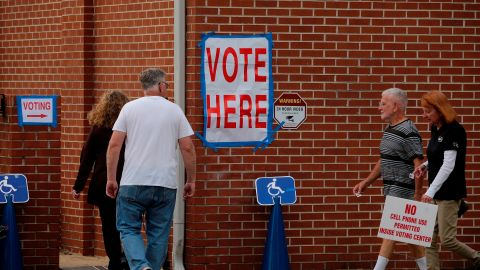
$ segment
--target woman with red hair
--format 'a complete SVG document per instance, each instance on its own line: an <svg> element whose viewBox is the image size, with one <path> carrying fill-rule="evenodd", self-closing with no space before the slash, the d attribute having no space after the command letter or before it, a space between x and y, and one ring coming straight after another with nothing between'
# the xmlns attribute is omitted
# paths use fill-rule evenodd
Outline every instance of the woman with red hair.
<svg viewBox="0 0 480 270"><path fill-rule="evenodd" d="M437 240L438 236L443 247L473 262L472 270L480 270L480 253L461 242L456 238L457 224L459 209L462 199L466 197L465 163L466 151L466 133L464 128L457 120L457 115L444 94L436 90L423 95L421 99L421 105L423 109L423 116L431 125L431 137L427 149L427 161L415 169L415 176L423 178L428 170L429 188L422 197L422 202L430 202L438 205L438 212L431 246L426 248L427 264L428 270L440 270L438 249L439 245Z"/></svg>

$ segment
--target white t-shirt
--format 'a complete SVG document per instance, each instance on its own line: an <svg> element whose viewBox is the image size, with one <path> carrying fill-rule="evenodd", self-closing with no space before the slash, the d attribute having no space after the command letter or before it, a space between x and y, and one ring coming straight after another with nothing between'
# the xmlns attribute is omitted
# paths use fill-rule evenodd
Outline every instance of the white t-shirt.
<svg viewBox="0 0 480 270"><path fill-rule="evenodd" d="M179 106L159 96L146 96L130 102L123 107L115 124L112 130L126 133L126 138L125 161L120 185L138 185L161 186L169 188L177 188L176 178L178 161L177 155L178 139L192 135L193 131L184 114Z"/></svg>

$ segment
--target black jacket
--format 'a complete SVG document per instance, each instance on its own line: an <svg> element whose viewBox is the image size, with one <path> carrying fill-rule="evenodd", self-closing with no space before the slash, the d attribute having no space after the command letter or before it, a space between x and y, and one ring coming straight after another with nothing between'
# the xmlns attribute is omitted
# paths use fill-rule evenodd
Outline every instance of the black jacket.
<svg viewBox="0 0 480 270"><path fill-rule="evenodd" d="M107 170L106 161L106 155L110 139L113 132L112 129L104 127L93 126L82 149L80 160L80 165L76 180L73 189L78 193L82 191L93 167L93 172L91 176L91 181L89 185L87 202L91 204L98 205L102 204L106 200L113 200L106 195ZM117 183L121 183L120 182L124 161L124 147L122 147L117 169Z"/></svg>

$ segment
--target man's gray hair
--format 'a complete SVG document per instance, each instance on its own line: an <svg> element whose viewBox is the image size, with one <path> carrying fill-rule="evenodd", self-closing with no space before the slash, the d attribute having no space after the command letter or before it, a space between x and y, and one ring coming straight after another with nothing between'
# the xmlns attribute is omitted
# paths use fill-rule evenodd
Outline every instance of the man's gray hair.
<svg viewBox="0 0 480 270"><path fill-rule="evenodd" d="M392 96L399 105L401 109L405 112L408 104L408 100L406 92L401 89L397 88L390 88L388 89L387 89L382 92L382 96Z"/></svg>
<svg viewBox="0 0 480 270"><path fill-rule="evenodd" d="M165 72L162 70L158 68L150 68L146 69L140 73L140 81L144 90L146 90L154 86L155 86L161 82L164 81L165 76Z"/></svg>

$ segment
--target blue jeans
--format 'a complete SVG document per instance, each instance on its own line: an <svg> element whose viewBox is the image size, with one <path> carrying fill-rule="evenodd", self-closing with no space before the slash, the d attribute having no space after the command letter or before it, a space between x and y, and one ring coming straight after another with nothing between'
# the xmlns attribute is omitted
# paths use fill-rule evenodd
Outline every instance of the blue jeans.
<svg viewBox="0 0 480 270"><path fill-rule="evenodd" d="M140 270L146 267L150 267L154 270L160 270L167 254L169 233L172 221L176 197L176 189L171 189L163 187L151 186L121 186L118 193L117 200L117 219L116 223L130 268L133 270ZM144 247L144 242L141 231L142 227L142 215L145 215L145 229L147 237L147 248Z"/></svg>

